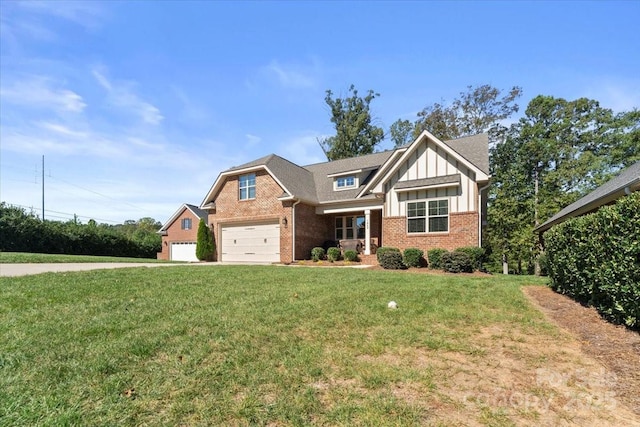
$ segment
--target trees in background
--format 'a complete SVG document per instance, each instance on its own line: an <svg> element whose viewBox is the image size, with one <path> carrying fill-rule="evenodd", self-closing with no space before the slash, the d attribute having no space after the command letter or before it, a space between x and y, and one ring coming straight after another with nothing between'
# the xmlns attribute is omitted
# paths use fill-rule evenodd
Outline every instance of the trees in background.
<svg viewBox="0 0 640 427"><path fill-rule="evenodd" d="M85 225L75 219L64 222L43 220L21 208L8 205L2 201L0 205L0 251L48 253L57 253L81 255L95 255L122 256L146 258L155 258L157 253L161 250L161 237L155 232L162 226L151 218L143 218L138 221L127 221L123 224L116 225L98 224L92 219Z"/></svg>
<svg viewBox="0 0 640 427"><path fill-rule="evenodd" d="M396 147L407 143L407 129L411 129L409 139L413 139L419 136L425 129L441 140L448 140L488 132L493 141L505 130L501 122L509 118L520 109L516 101L522 94L522 89L516 85L503 95L503 91L487 84L475 87L471 85L449 104L444 101L430 104L417 114L417 120L413 123L407 120L399 120L392 124L390 130L391 138Z"/></svg>
<svg viewBox="0 0 640 427"><path fill-rule="evenodd" d="M376 146L385 138L383 129L373 124L370 109L370 104L379 94L369 90L364 98L360 97L353 84L349 89L351 96L344 98L334 98L331 90L326 91L325 101L331 110L331 122L335 125L336 135L318 140L318 141L329 161L369 154L373 153Z"/></svg>
<svg viewBox="0 0 640 427"><path fill-rule="evenodd" d="M637 111L614 114L612 110L601 107L597 101L584 98L571 101L550 96L537 96L528 104L524 117L509 127L505 134L504 141L495 145L491 150L490 157L492 184L489 195L488 230L488 242L495 254L506 255L517 272L538 272L538 240L533 230L560 210L600 185L621 169L640 158L639 128L640 116Z"/></svg>

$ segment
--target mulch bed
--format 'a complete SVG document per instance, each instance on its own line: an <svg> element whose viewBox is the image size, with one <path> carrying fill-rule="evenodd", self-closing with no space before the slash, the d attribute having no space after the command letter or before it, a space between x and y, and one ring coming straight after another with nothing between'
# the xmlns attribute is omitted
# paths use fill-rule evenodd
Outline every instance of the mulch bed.
<svg viewBox="0 0 640 427"><path fill-rule="evenodd" d="M524 294L553 322L576 337L580 341L583 352L597 360L608 370L616 375L616 398L625 404L633 412L640 415L640 333L628 329L622 326L612 324L604 320L594 308L586 307L563 295L557 293L547 287L535 286L523 287Z"/></svg>

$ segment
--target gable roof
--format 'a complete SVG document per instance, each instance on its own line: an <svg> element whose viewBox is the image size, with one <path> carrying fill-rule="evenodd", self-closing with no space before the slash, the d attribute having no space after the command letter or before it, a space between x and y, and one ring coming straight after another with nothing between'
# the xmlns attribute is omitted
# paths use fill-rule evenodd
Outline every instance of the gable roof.
<svg viewBox="0 0 640 427"><path fill-rule="evenodd" d="M450 147L483 172L488 175L489 171L488 140L488 134L483 133L476 135L458 138L453 140L443 141L443 143Z"/></svg>
<svg viewBox="0 0 640 427"><path fill-rule="evenodd" d="M334 203L349 200L375 198L375 195L365 191L371 188L373 182L378 181L382 174L394 169L397 159L412 151L425 138L429 138L476 173L480 180L488 179L489 168L488 155L488 136L483 134L442 142L425 130L413 143L396 149L350 158L313 164L305 166L299 166L275 154L271 154L221 172L201 203L201 207L208 208L228 177L262 170L266 170L283 189L282 199L297 199L312 204ZM334 191L333 177L352 173L362 176L358 188L338 191Z"/></svg>
<svg viewBox="0 0 640 427"><path fill-rule="evenodd" d="M186 209L190 210L197 218L207 220L208 216L207 212L194 205L190 204L184 203L163 225L157 233L162 234L166 234L167 230L184 211Z"/></svg>
<svg viewBox="0 0 640 427"><path fill-rule="evenodd" d="M479 182L485 182L489 180L488 142L488 134L483 134L442 142L432 134L425 130L411 143L396 150L400 157L394 158L380 168L380 172L361 192L361 194L372 191L382 183L386 182L390 177L400 166L417 148L423 141L427 140L431 141L444 151L451 155L476 174L476 180ZM475 164L474 161L480 165Z"/></svg>
<svg viewBox="0 0 640 427"><path fill-rule="evenodd" d="M617 199L622 196L631 192L640 190L640 160L624 170L618 175L582 198L564 208L555 215L541 225L536 228L535 231L542 233L553 226L570 218L586 214Z"/></svg>

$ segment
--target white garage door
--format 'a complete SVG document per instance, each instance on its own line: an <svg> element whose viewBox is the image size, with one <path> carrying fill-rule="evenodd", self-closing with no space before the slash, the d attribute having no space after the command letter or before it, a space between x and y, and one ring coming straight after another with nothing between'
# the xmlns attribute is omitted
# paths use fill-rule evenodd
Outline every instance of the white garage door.
<svg viewBox="0 0 640 427"><path fill-rule="evenodd" d="M170 249L170 259L174 261L182 261L197 262L198 260L196 256L196 242L172 242Z"/></svg>
<svg viewBox="0 0 640 427"><path fill-rule="evenodd" d="M236 226L223 226L221 234L221 261L234 262L280 262L280 227L278 223L270 224L259 224Z"/></svg>

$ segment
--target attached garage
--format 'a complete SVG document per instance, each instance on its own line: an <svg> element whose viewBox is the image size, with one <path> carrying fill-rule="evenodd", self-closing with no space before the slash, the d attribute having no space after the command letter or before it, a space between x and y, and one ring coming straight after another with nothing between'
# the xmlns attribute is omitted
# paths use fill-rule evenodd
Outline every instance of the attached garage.
<svg viewBox="0 0 640 427"><path fill-rule="evenodd" d="M273 223L265 224L260 224L229 225L221 227L221 261L226 262L250 262L269 263L280 262L280 227L279 223Z"/></svg>
<svg viewBox="0 0 640 427"><path fill-rule="evenodd" d="M198 260L196 256L196 242L171 242L170 247L170 260L176 261L180 261L197 262Z"/></svg>

